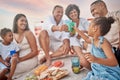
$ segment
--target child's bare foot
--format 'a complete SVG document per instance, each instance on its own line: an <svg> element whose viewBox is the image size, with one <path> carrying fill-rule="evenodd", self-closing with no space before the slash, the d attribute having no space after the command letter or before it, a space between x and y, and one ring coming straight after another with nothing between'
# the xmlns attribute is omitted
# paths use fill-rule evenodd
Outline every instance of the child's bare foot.
<svg viewBox="0 0 120 80"><path fill-rule="evenodd" d="M40 64L44 64L42 63L46 62L46 60L45 55L44 57L40 59Z"/></svg>

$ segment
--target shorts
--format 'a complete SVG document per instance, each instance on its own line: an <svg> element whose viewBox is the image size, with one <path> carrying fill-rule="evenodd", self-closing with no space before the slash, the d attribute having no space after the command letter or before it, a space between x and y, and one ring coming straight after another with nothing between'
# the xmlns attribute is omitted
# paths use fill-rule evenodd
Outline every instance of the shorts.
<svg viewBox="0 0 120 80"><path fill-rule="evenodd" d="M50 39L50 46L49 44L50 51L54 52L60 48L63 44L63 43L64 42L60 41L54 39Z"/></svg>
<svg viewBox="0 0 120 80"><path fill-rule="evenodd" d="M84 40L82 38L78 39L75 37L70 37L70 46L77 46L83 48Z"/></svg>
<svg viewBox="0 0 120 80"><path fill-rule="evenodd" d="M2 70L6 68L7 68L7 66L0 62L0 70Z"/></svg>
<svg viewBox="0 0 120 80"><path fill-rule="evenodd" d="M49 47L50 51L55 52L61 45L62 47L63 42L61 38L61 32L57 31L56 32L52 32L48 30L46 30L48 33L50 41ZM45 30L44 28L43 30ZM40 47L41 47L41 46L40 45Z"/></svg>

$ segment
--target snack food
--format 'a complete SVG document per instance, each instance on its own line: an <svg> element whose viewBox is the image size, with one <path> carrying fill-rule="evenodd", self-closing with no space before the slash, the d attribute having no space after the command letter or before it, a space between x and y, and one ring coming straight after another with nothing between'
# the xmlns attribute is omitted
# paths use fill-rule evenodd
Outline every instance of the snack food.
<svg viewBox="0 0 120 80"><path fill-rule="evenodd" d="M52 66L57 67L63 67L64 63L61 61L55 61L52 65Z"/></svg>
<svg viewBox="0 0 120 80"><path fill-rule="evenodd" d="M48 66L44 65L42 65L40 66L34 70L34 74L37 76L41 75L39 74L41 73L47 69L48 69Z"/></svg>
<svg viewBox="0 0 120 80"><path fill-rule="evenodd" d="M69 73L67 69L55 68L51 68L53 69L46 70L46 71L41 73L39 79L40 80L48 80L46 79L54 80L58 80L68 75Z"/></svg>
<svg viewBox="0 0 120 80"><path fill-rule="evenodd" d="M36 76L34 75L30 75L32 76L26 76L25 80L38 80Z"/></svg>

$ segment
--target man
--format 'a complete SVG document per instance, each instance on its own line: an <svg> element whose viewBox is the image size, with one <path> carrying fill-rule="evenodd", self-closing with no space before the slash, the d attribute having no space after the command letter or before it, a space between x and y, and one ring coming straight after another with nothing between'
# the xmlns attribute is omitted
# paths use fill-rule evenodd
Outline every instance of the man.
<svg viewBox="0 0 120 80"><path fill-rule="evenodd" d="M45 23L44 28L44 30L40 32L39 39L40 45L43 50L45 54L45 58L41 59L40 63L44 61L46 58L46 65L48 65L48 67L51 63L51 58L55 57L59 57L59 56L67 54L69 51L70 44L69 41L69 34L70 33L64 32L68 30L67 26L63 25L63 23L64 23L62 19L63 13L63 7L59 5L56 5L53 10L52 14L53 15L49 17L44 23ZM49 51L51 51L54 53L51 55L49 55Z"/></svg>
<svg viewBox="0 0 120 80"><path fill-rule="evenodd" d="M111 44L116 53L118 52L116 52L118 48L119 51L120 47L120 10L112 12L108 12L107 6L106 6L105 2L101 0L96 0L98 1L93 2L90 7L91 13L93 16L94 17L110 17L110 16L114 18L115 20L115 21L112 25L110 30L105 36L106 40L107 38L108 40Z"/></svg>

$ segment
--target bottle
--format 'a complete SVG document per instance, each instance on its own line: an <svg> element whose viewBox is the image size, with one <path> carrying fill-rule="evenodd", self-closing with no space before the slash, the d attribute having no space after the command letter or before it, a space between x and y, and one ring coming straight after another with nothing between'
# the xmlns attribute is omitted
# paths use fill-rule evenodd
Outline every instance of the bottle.
<svg viewBox="0 0 120 80"><path fill-rule="evenodd" d="M10 56L13 56L16 52L16 50L11 50L10 52Z"/></svg>
<svg viewBox="0 0 120 80"><path fill-rule="evenodd" d="M80 72L80 62L78 57L74 57L74 59L73 57L71 61L72 63L72 71L77 74Z"/></svg>
<svg viewBox="0 0 120 80"><path fill-rule="evenodd" d="M68 27L68 31L72 33L73 34L75 34L75 31L73 27L77 24L76 23L71 21L72 20L66 20L65 23Z"/></svg>

